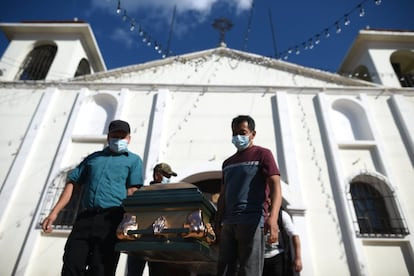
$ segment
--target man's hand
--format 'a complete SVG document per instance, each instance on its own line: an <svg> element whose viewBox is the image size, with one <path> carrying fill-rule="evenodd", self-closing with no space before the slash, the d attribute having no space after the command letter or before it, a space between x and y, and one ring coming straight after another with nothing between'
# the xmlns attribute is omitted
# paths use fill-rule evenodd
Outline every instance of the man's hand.
<svg viewBox="0 0 414 276"><path fill-rule="evenodd" d="M264 234L270 233L269 234L269 236L267 241L266 241L268 244L277 243L278 241L279 228L277 222L277 218L270 216L269 217L265 222L264 229Z"/></svg>
<svg viewBox="0 0 414 276"><path fill-rule="evenodd" d="M51 233L53 230L52 225L56 219L57 217L57 215L51 213L48 217L46 217L42 223L42 228L45 233Z"/></svg>

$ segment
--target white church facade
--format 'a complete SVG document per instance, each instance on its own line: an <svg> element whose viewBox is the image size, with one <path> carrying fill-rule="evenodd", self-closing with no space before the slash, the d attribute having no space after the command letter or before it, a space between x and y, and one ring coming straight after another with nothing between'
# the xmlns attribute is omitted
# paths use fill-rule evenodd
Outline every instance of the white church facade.
<svg viewBox="0 0 414 276"><path fill-rule="evenodd" d="M414 32L374 30L361 30L337 74L327 72L228 48L221 47L111 70L107 70L90 26L82 22L31 22L25 23L0 23L0 27L10 42L0 61L0 124L1 128L0 161L0 275L59 275L62 263L63 248L76 212L76 201L60 216L53 234L43 234L39 224L60 196L67 172L87 155L105 146L107 126L112 119L122 119L130 122L132 139L129 149L144 158L145 186L152 179L152 167L159 162L168 162L179 175L174 180L192 183L205 183L216 189L220 183L222 162L235 151L231 141L230 120L241 113L255 118L257 134L254 143L271 149L281 171L283 202L299 231L302 243L303 270L299 275L414 275L414 200L414 107ZM122 254L116 275L124 275L126 257Z"/></svg>

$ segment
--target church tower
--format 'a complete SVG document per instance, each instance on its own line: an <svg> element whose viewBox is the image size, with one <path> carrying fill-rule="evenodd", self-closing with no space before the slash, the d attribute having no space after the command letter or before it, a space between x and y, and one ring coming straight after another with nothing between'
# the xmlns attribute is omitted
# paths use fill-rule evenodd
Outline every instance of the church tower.
<svg viewBox="0 0 414 276"><path fill-rule="evenodd" d="M1 23L0 27L10 42L0 62L0 81L10 81L43 80L47 81L67 79L82 75L92 74L96 72L105 71L106 67L93 33L90 27L87 23L80 21L27 21L20 23Z"/></svg>
<svg viewBox="0 0 414 276"><path fill-rule="evenodd" d="M372 82L389 87L414 87L414 33L406 31L372 30L361 30L355 41L347 54L345 59L340 67L339 73L349 76Z"/></svg>

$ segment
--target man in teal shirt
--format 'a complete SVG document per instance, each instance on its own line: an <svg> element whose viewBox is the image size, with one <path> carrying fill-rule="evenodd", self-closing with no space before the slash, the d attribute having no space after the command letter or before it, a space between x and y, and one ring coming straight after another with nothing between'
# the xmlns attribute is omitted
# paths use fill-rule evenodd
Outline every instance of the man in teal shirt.
<svg viewBox="0 0 414 276"><path fill-rule="evenodd" d="M43 221L42 226L45 233L52 233L52 225L59 213L68 203L76 186L83 186L83 190L81 210L78 215L75 223L66 243L63 261L62 275L97 275L101 276L114 275L119 258L119 252L115 252L114 248L116 241L116 229L122 219L124 211L121 206L123 199L137 190L143 184L142 169L142 159L127 149L130 142L130 126L126 121L116 120L110 123L107 139L109 145L101 151L95 152L88 156L69 174L67 183L58 201L47 218Z"/></svg>

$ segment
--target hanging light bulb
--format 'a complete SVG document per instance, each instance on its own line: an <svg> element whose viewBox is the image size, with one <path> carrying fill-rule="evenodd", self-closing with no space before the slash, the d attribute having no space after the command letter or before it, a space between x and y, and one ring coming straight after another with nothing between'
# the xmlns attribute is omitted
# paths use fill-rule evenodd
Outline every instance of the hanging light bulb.
<svg viewBox="0 0 414 276"><path fill-rule="evenodd" d="M350 24L350 20L348 14L346 14L345 17L345 21L344 22L345 26L348 26Z"/></svg>
<svg viewBox="0 0 414 276"><path fill-rule="evenodd" d="M125 21L126 21L127 17L126 10L124 10L124 15L123 13L122 20Z"/></svg>
<svg viewBox="0 0 414 276"><path fill-rule="evenodd" d="M308 49L308 45L304 42L302 43L304 50L307 50Z"/></svg>
<svg viewBox="0 0 414 276"><path fill-rule="evenodd" d="M300 53L299 47L296 47L295 54L297 55L301 54Z"/></svg>
<svg viewBox="0 0 414 276"><path fill-rule="evenodd" d="M315 43L317 46L320 42L320 35L318 35L320 34L316 35L315 42Z"/></svg>
<svg viewBox="0 0 414 276"><path fill-rule="evenodd" d="M289 48L288 51L289 54L293 53L292 52L292 48Z"/></svg>
<svg viewBox="0 0 414 276"><path fill-rule="evenodd" d="M138 34L141 36L143 36L145 33L142 29L140 25L139 28Z"/></svg>
<svg viewBox="0 0 414 276"><path fill-rule="evenodd" d="M147 38L144 34L142 41L142 42L146 43L147 42Z"/></svg>
<svg viewBox="0 0 414 276"><path fill-rule="evenodd" d="M135 22L133 21L131 21L130 31L134 31L135 27Z"/></svg>
<svg viewBox="0 0 414 276"><path fill-rule="evenodd" d="M151 38L150 36L147 40L147 46L151 46Z"/></svg>
<svg viewBox="0 0 414 276"><path fill-rule="evenodd" d="M336 33L338 34L342 31L340 26L338 22L338 21L334 24L336 24Z"/></svg>
<svg viewBox="0 0 414 276"><path fill-rule="evenodd" d="M381 0L375 0L375 4L377 5L381 5Z"/></svg>
<svg viewBox="0 0 414 276"><path fill-rule="evenodd" d="M284 58L284 60L287 60L288 59L288 55L289 54L285 53Z"/></svg>
<svg viewBox="0 0 414 276"><path fill-rule="evenodd" d="M162 52L162 50L160 49L158 49L158 53L161 54Z"/></svg>
<svg viewBox="0 0 414 276"><path fill-rule="evenodd" d="M328 38L330 37L330 34L328 29L325 29L325 37Z"/></svg>
<svg viewBox="0 0 414 276"><path fill-rule="evenodd" d="M157 52L159 50L159 46L157 42L155 42L154 50L155 49Z"/></svg>
<svg viewBox="0 0 414 276"><path fill-rule="evenodd" d="M314 47L312 39L309 39L309 49L313 49Z"/></svg>
<svg viewBox="0 0 414 276"><path fill-rule="evenodd" d="M162 58L166 58L166 55L164 54L163 53Z"/></svg>
<svg viewBox="0 0 414 276"><path fill-rule="evenodd" d="M118 0L117 8L116 13L119 14L121 13L121 9L120 0Z"/></svg>
<svg viewBox="0 0 414 276"><path fill-rule="evenodd" d="M362 17L365 15L365 11L363 7L362 6L362 5L357 6L359 7L359 16Z"/></svg>

